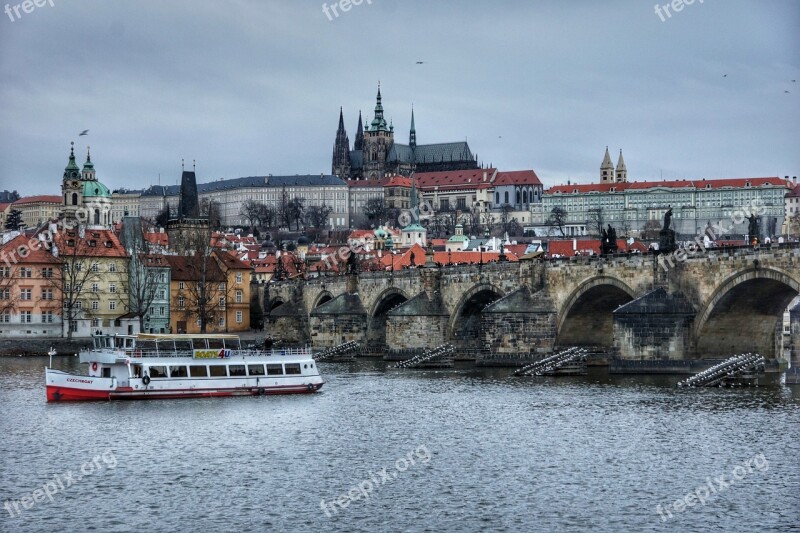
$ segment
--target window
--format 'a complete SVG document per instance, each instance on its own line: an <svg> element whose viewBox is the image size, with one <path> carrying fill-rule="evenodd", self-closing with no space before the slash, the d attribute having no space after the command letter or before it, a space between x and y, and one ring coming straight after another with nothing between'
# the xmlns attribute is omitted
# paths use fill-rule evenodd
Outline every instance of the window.
<svg viewBox="0 0 800 533"><path fill-rule="evenodd" d="M99 267L98 263L92 263L91 267L91 271L94 272L99 272Z"/></svg>
<svg viewBox="0 0 800 533"><path fill-rule="evenodd" d="M249 364L248 367L248 372L250 376L265 376L264 368L264 364Z"/></svg>
<svg viewBox="0 0 800 533"><path fill-rule="evenodd" d="M193 378L208 377L208 368L205 366L195 365L189 366L190 372L190 376Z"/></svg>
<svg viewBox="0 0 800 533"><path fill-rule="evenodd" d="M227 377L226 366L222 365L211 365L209 368L211 377Z"/></svg>
<svg viewBox="0 0 800 533"><path fill-rule="evenodd" d="M160 379L167 378L167 371L166 366L149 366L149 376L153 379Z"/></svg>
<svg viewBox="0 0 800 533"><path fill-rule="evenodd" d="M185 286L184 282L179 282L178 287L181 290L185 288Z"/></svg>
<svg viewBox="0 0 800 533"><path fill-rule="evenodd" d="M102 320L96 318L91 320L91 327L94 328L102 327Z"/></svg>
<svg viewBox="0 0 800 533"><path fill-rule="evenodd" d="M285 364L285 373L288 375L294 375L301 374L301 368L299 363L295 363L297 364Z"/></svg>
<svg viewBox="0 0 800 533"><path fill-rule="evenodd" d="M157 299L161 300L165 299L165 291L163 290L159 290L157 294Z"/></svg>
<svg viewBox="0 0 800 533"><path fill-rule="evenodd" d="M242 303L243 299L243 291L241 290L237 290L235 295L236 303Z"/></svg>
<svg viewBox="0 0 800 533"><path fill-rule="evenodd" d="M283 375L283 366L280 364L268 364L266 365L267 369L267 375Z"/></svg>
<svg viewBox="0 0 800 533"><path fill-rule="evenodd" d="M53 322L53 318L54 316L53 311L44 311L41 316L42 322L43 323L51 323Z"/></svg>
<svg viewBox="0 0 800 533"><path fill-rule="evenodd" d="M0 289L0 300L9 300L10 298L10 289L5 288L7 289Z"/></svg>
<svg viewBox="0 0 800 533"><path fill-rule="evenodd" d="M99 291L99 284L97 283L92 283L91 288L91 292L95 293Z"/></svg>
<svg viewBox="0 0 800 533"><path fill-rule="evenodd" d="M43 288L42 291L42 299L45 300L53 300L53 290L51 289Z"/></svg>
<svg viewBox="0 0 800 533"><path fill-rule="evenodd" d="M218 286L218 290L223 291L225 290L225 284L224 282L220 282Z"/></svg>
<svg viewBox="0 0 800 533"><path fill-rule="evenodd" d="M0 267L0 278L7 278L11 277L11 271L10 267Z"/></svg>
<svg viewBox="0 0 800 533"><path fill-rule="evenodd" d="M116 263L110 263L109 266L109 272L116 272L117 270L117 268Z"/></svg>
<svg viewBox="0 0 800 533"><path fill-rule="evenodd" d="M223 315L219 320L219 325L220 327L224 327L225 325L225 318Z"/></svg>
<svg viewBox="0 0 800 533"><path fill-rule="evenodd" d="M246 374L245 369L245 365L229 365L229 375L232 376L245 376Z"/></svg>
<svg viewBox="0 0 800 533"><path fill-rule="evenodd" d="M82 301L78 300L79 301L76 301L74 305L75 309L81 310L82 308Z"/></svg>
<svg viewBox="0 0 800 533"><path fill-rule="evenodd" d="M445 198L441 198L443 199L440 199L440 209L444 211L450 210L449 209L449 199Z"/></svg>
<svg viewBox="0 0 800 533"><path fill-rule="evenodd" d="M243 312L241 311L237 311L236 314L236 322L238 323L242 323L243 319Z"/></svg>
<svg viewBox="0 0 800 533"><path fill-rule="evenodd" d="M164 306L160 306L159 309L159 316L165 316L165 308Z"/></svg>
<svg viewBox="0 0 800 533"><path fill-rule="evenodd" d="M116 284L111 283L110 285L109 283L109 292L112 293L116 293Z"/></svg>
<svg viewBox="0 0 800 533"><path fill-rule="evenodd" d="M28 311L21 311L20 314L20 322L23 323L32 323L32 312Z"/></svg>
<svg viewBox="0 0 800 533"><path fill-rule="evenodd" d="M21 289L20 292L20 299L24 301L28 301L32 300L32 289Z"/></svg>
<svg viewBox="0 0 800 533"><path fill-rule="evenodd" d="M114 311L112 310L116 310L116 301L109 301L109 310Z"/></svg>
<svg viewBox="0 0 800 533"><path fill-rule="evenodd" d="M237 272L236 275L236 283L242 283L243 277L242 273L241 272Z"/></svg>
<svg viewBox="0 0 800 533"><path fill-rule="evenodd" d="M184 308L185 304L185 300L184 297L179 297L178 300L178 307L180 308Z"/></svg>
<svg viewBox="0 0 800 533"><path fill-rule="evenodd" d="M169 368L170 372L170 376L174 378L177 377L187 377L187 366L170 366Z"/></svg>
<svg viewBox="0 0 800 533"><path fill-rule="evenodd" d="M221 308L225 308L225 297L220 297L219 300L219 307Z"/></svg>
<svg viewBox="0 0 800 533"><path fill-rule="evenodd" d="M20 269L20 277L23 278L32 278L32 268L27 267L23 267L21 268Z"/></svg>
<svg viewBox="0 0 800 533"><path fill-rule="evenodd" d="M91 302L91 309L94 310L98 310L99 308L99 302L95 300Z"/></svg>
<svg viewBox="0 0 800 533"><path fill-rule="evenodd" d="M42 277L48 279L52 278L53 274L53 268L51 267L47 267L42 269Z"/></svg>

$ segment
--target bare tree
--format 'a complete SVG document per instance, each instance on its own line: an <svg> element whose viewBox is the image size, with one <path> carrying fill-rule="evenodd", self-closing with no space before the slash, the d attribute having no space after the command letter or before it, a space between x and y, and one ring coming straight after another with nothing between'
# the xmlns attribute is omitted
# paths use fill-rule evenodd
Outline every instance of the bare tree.
<svg viewBox="0 0 800 533"><path fill-rule="evenodd" d="M127 237L124 243L127 254L127 277L123 279L122 284L129 297L127 305L129 312L134 313L139 319L139 331L144 332L145 317L148 313L153 302L156 298L158 291L164 288L159 286L162 273L148 262L147 254L151 252L150 247L144 237L144 228L141 224L132 229L136 233Z"/></svg>
<svg viewBox="0 0 800 533"><path fill-rule="evenodd" d="M74 229L59 233L55 243L57 256L61 263L60 274L47 278L55 293L60 296L63 315L63 326L67 328L66 333L67 338L71 340L76 320L80 318L92 315L90 301L99 299L99 294L88 289L91 283L99 280L99 273L93 268L93 261L90 255L92 251L87 240L80 230Z"/></svg>
<svg viewBox="0 0 800 533"><path fill-rule="evenodd" d="M283 187L277 208L277 214L278 224L282 227L289 228L292 218L292 214L290 206L290 199L285 187Z"/></svg>
<svg viewBox="0 0 800 533"><path fill-rule="evenodd" d="M299 231L301 223L304 219L305 209L304 203L305 199L300 197L296 197L289 201L289 208L290 220L295 221L297 231Z"/></svg>
<svg viewBox="0 0 800 533"><path fill-rule="evenodd" d="M387 213L387 209L383 197L379 198L370 198L364 205L364 213L369 221L379 225L384 222Z"/></svg>
<svg viewBox="0 0 800 533"><path fill-rule="evenodd" d="M603 210L602 208L593 208L588 210L587 225L587 229L591 233L589 234L600 237L605 226Z"/></svg>
<svg viewBox="0 0 800 533"><path fill-rule="evenodd" d="M239 213L242 218L247 224L248 226L253 227L259 222L260 206L261 204L250 197L241 204Z"/></svg>
<svg viewBox="0 0 800 533"><path fill-rule="evenodd" d="M201 216L208 218L210 229L219 229L221 226L222 215L221 217L221 208L219 202L215 201L209 201L206 197L201 201L200 208L200 212Z"/></svg>
<svg viewBox="0 0 800 533"><path fill-rule="evenodd" d="M623 215L620 225L620 236L626 239L630 238L631 229L632 231L632 226L630 221L627 216Z"/></svg>
<svg viewBox="0 0 800 533"><path fill-rule="evenodd" d="M160 227L166 227L167 224L171 217L170 208L169 204L167 203L164 208L160 211L155 220L155 224Z"/></svg>
<svg viewBox="0 0 800 533"><path fill-rule="evenodd" d="M273 227L277 217L277 213L275 209L264 204L258 204L258 213L257 217L259 224L263 227L269 228Z"/></svg>
<svg viewBox="0 0 800 533"><path fill-rule="evenodd" d="M309 225L317 229L322 229L327 225L329 217L333 210L333 208L323 203L321 206L312 206L307 209L307 217Z"/></svg>
<svg viewBox="0 0 800 533"><path fill-rule="evenodd" d="M566 210L559 206L555 206L551 211L546 223L550 228L549 234L554 230L558 231L562 237L566 236L565 228L568 215Z"/></svg>
<svg viewBox="0 0 800 533"><path fill-rule="evenodd" d="M504 234L513 235L519 232L519 225L515 217L512 217L513 207L509 204L504 204L501 208L499 223Z"/></svg>
<svg viewBox="0 0 800 533"><path fill-rule="evenodd" d="M659 233L661 229L661 222L655 219L651 219L646 222L643 228L642 233L642 238L646 240L655 240L659 238Z"/></svg>
<svg viewBox="0 0 800 533"><path fill-rule="evenodd" d="M1 264L0 265L0 315L7 313L15 308L15 301L13 291L16 286L16 282L13 274L13 267Z"/></svg>

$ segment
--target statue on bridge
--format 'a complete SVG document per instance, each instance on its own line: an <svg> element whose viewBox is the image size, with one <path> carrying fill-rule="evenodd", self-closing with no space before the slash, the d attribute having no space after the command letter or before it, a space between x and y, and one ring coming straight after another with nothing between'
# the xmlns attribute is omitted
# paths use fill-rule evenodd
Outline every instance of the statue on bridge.
<svg viewBox="0 0 800 533"><path fill-rule="evenodd" d="M347 268L347 274L358 274L358 262L357 253L353 250L351 250L346 262Z"/></svg>
<svg viewBox="0 0 800 533"><path fill-rule="evenodd" d="M603 255L614 254L618 252L618 248L616 230L608 223L608 230L601 229L601 254Z"/></svg>
<svg viewBox="0 0 800 533"><path fill-rule="evenodd" d="M745 217L749 220L748 233L748 237L750 244L758 244L759 240L759 218L754 214L749 215L751 216Z"/></svg>
<svg viewBox="0 0 800 533"><path fill-rule="evenodd" d="M659 245L658 254L671 253L677 250L675 231L670 228L673 215L673 212L671 206L667 206L669 207L664 216L664 223L662 228L659 233Z"/></svg>
<svg viewBox="0 0 800 533"><path fill-rule="evenodd" d="M664 217L663 227L662 230L668 230L670 229L671 221L673 215L673 211L670 205L669 208L665 214Z"/></svg>

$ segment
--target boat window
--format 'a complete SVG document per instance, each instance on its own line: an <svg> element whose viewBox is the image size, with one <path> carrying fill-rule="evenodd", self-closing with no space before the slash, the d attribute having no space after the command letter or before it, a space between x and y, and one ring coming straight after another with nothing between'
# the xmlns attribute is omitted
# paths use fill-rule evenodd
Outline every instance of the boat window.
<svg viewBox="0 0 800 533"><path fill-rule="evenodd" d="M187 366L169 366L171 378L180 377L187 377Z"/></svg>
<svg viewBox="0 0 800 533"><path fill-rule="evenodd" d="M210 365L210 375L213 377L227 377L226 365Z"/></svg>
<svg viewBox="0 0 800 533"><path fill-rule="evenodd" d="M197 365L193 365L189 367L190 371L190 376L194 378L204 377L208 377L208 369L204 364L203 366Z"/></svg>
<svg viewBox="0 0 800 533"><path fill-rule="evenodd" d="M149 353L156 354L156 341L152 340L140 340L137 344L136 349L137 347L137 352L145 353Z"/></svg>
<svg viewBox="0 0 800 533"><path fill-rule="evenodd" d="M215 349L219 350L223 348L223 340L221 339L215 339L211 338L213 339L208 339L208 348L211 349Z"/></svg>
<svg viewBox="0 0 800 533"><path fill-rule="evenodd" d="M163 378L167 378L167 371L165 366L149 366L149 376L154 379Z"/></svg>
<svg viewBox="0 0 800 533"><path fill-rule="evenodd" d="M287 375L294 374L301 374L301 368L299 363L295 363L297 364L285 364L285 372Z"/></svg>
<svg viewBox="0 0 800 533"><path fill-rule="evenodd" d="M244 376L246 375L245 370L245 365L229 365L229 375L232 376Z"/></svg>
<svg viewBox="0 0 800 533"><path fill-rule="evenodd" d="M141 377L142 367L142 366L137 364L133 364L130 366L131 370L132 377L137 378Z"/></svg>
<svg viewBox="0 0 800 533"><path fill-rule="evenodd" d="M264 370L264 364L249 364L248 367L248 372L250 376L261 376L265 375Z"/></svg>
<svg viewBox="0 0 800 533"><path fill-rule="evenodd" d="M110 367L106 367L102 369L102 377L106 378L110 378L111 376L111 369Z"/></svg>
<svg viewBox="0 0 800 533"><path fill-rule="evenodd" d="M267 375L283 375L283 368L281 364L268 364L266 365L267 371Z"/></svg>
<svg viewBox="0 0 800 533"><path fill-rule="evenodd" d="M177 340L174 342L174 346L177 353L183 355L192 355L192 344L190 340ZM170 348L166 351L171 351L172 346L165 344Z"/></svg>

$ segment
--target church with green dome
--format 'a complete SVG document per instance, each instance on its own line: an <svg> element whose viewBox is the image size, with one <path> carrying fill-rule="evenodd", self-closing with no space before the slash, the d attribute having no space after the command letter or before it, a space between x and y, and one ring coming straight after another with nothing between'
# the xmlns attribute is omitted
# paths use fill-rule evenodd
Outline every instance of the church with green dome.
<svg viewBox="0 0 800 533"><path fill-rule="evenodd" d="M108 187L97 180L95 169L90 157L89 147L87 147L87 157L82 170L76 163L74 151L74 144L72 142L68 164L65 168L62 183L63 207L63 216L65 220L76 222L96 229L107 228L112 225L112 195Z"/></svg>

